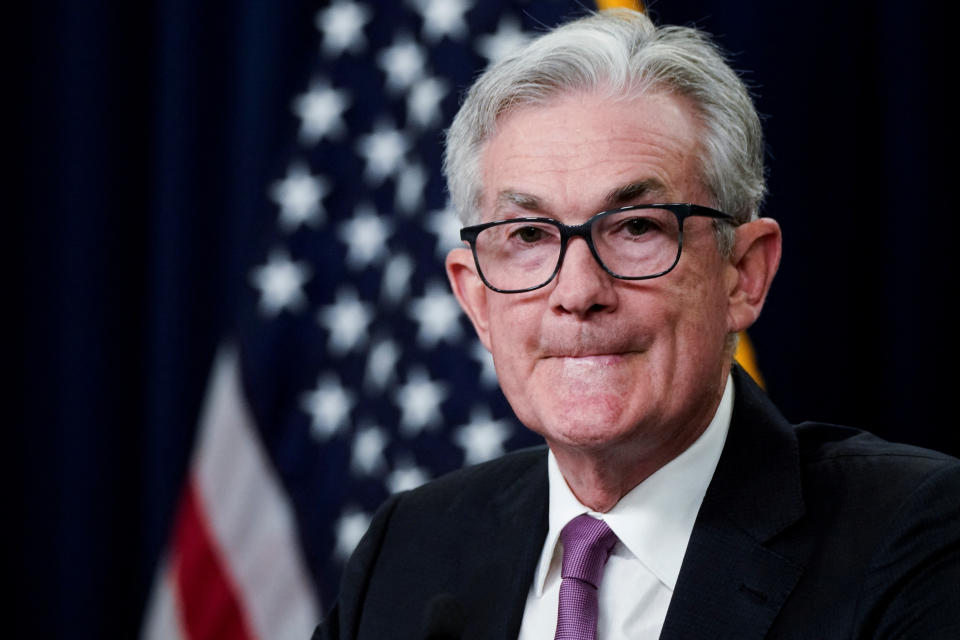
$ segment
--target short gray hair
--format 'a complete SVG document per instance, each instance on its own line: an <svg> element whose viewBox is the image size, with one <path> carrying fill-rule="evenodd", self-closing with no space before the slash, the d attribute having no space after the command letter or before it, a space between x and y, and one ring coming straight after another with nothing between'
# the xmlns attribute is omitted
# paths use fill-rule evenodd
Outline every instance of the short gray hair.
<svg viewBox="0 0 960 640"><path fill-rule="evenodd" d="M464 225L480 222L480 197L482 192L480 158L485 145L495 131L497 119L520 106L544 104L562 93L602 92L613 97L633 97L648 92L666 92L684 97L692 103L702 127L701 179L716 201L711 204L743 222L756 218L765 190L763 138L760 121L745 85L725 60L724 55L706 34L690 27L656 26L644 14L629 10L608 10L579 18L531 41L526 47L487 68L470 89L447 134L444 167L452 206ZM717 225L721 250L728 253L733 240L730 225Z"/></svg>

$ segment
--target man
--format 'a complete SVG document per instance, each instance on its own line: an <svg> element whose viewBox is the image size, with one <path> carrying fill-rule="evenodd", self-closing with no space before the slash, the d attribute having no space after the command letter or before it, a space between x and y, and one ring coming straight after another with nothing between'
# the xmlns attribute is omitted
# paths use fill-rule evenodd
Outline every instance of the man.
<svg viewBox="0 0 960 640"><path fill-rule="evenodd" d="M501 386L521 422L544 437L548 445L460 471L414 491L394 496L381 508L346 569L341 596L318 637L343 638L705 638L960 637L960 461L934 452L889 444L856 430L820 424L789 425L732 359L735 336L757 319L780 259L781 235L776 221L756 215L764 191L761 129L748 92L706 37L690 28L655 28L643 14L623 11L590 16L561 27L490 69L475 83L449 131L445 172L468 246L449 253L446 269L454 292L495 362Z"/></svg>

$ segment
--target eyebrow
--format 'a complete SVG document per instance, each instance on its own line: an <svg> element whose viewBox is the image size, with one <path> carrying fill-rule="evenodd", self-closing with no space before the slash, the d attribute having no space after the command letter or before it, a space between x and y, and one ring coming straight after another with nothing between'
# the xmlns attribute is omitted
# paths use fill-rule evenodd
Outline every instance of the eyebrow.
<svg viewBox="0 0 960 640"><path fill-rule="evenodd" d="M652 196L659 197L663 197L667 191L665 186L659 180L653 179L649 179L629 183L625 185L613 188L605 195L604 202L610 207L623 206L633 204L640 198Z"/></svg>
<svg viewBox="0 0 960 640"><path fill-rule="evenodd" d="M514 191L506 190L499 193L497 199L498 206L503 205L512 205L528 211L542 211L543 207L540 199L533 195Z"/></svg>

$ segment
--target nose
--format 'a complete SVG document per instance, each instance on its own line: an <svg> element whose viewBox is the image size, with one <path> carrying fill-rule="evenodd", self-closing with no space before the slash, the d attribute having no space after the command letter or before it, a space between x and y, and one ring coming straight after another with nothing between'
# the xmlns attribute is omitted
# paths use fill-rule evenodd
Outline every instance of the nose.
<svg viewBox="0 0 960 640"><path fill-rule="evenodd" d="M594 257L584 239L575 237L569 240L562 264L550 294L550 302L555 313L570 314L582 319L594 314L609 312L615 309L617 304L617 295L613 277L606 273Z"/></svg>

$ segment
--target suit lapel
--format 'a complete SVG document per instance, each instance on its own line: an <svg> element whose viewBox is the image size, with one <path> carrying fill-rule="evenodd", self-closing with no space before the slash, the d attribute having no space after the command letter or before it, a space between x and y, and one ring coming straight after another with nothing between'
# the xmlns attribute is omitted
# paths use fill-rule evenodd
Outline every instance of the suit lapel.
<svg viewBox="0 0 960 640"><path fill-rule="evenodd" d="M490 509L491 517L482 548L472 555L475 561L463 600L468 606L468 627L463 639L498 638L515 638L518 634L528 593L548 527L548 491L546 446L537 461L516 478L509 490L498 495Z"/></svg>
<svg viewBox="0 0 960 640"><path fill-rule="evenodd" d="M723 638L762 638L799 579L803 568L767 549L764 543L801 517L804 512L800 483L798 445L792 428L747 375L736 366L733 371L736 396L730 430L716 471L706 494L695 524L661 636L662 640L698 637Z"/></svg>

